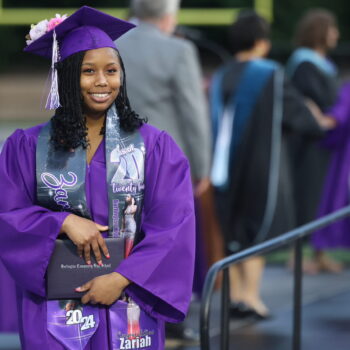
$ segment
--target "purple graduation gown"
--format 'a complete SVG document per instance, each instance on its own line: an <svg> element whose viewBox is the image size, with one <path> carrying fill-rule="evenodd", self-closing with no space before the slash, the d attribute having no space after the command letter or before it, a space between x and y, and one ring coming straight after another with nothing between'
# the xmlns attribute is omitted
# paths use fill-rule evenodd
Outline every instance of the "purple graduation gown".
<svg viewBox="0 0 350 350"><path fill-rule="evenodd" d="M193 279L195 226L192 188L188 161L169 135L148 125L143 125L140 130L145 142L147 152L145 163L145 194L141 225L144 236L143 240L134 248L131 255L120 264L115 270L134 282L125 289L131 297L145 310L158 319L164 341L164 321L179 322L183 320L189 306ZM41 125L27 130L18 130L7 140L0 158L0 192L3 198L0 202L0 258L17 285L17 303L19 318L19 330L23 349L29 350L48 349L65 349L47 332L45 292L45 272L54 247L54 243L62 224L68 213L62 212L54 212L34 204L36 191L35 172L35 154L37 139ZM86 188L87 202L95 222L104 225L108 224L108 206L104 142L102 142L86 171ZM100 308L100 325L85 349L108 349L107 333L108 325L107 314L105 308Z"/></svg>
<svg viewBox="0 0 350 350"><path fill-rule="evenodd" d="M350 204L350 83L346 83L341 89L336 103L332 109L327 114L331 115L337 120L337 127L333 130L329 132L324 143L325 146L332 150L332 156L330 165L324 187L323 194L319 209L318 216L323 216ZM350 218L346 218L322 229L313 233L312 240L313 245L316 250L322 250L332 248L350 248Z"/></svg>
<svg viewBox="0 0 350 350"><path fill-rule="evenodd" d="M15 284L13 280L0 260L0 332L8 332L13 333L18 332L17 316L16 295ZM0 235L1 233L1 227L0 229Z"/></svg>

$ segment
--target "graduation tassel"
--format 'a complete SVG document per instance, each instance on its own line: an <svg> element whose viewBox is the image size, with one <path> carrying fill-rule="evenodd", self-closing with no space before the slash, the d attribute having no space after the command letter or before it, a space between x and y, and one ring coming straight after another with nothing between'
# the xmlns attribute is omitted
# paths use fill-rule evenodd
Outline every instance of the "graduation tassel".
<svg viewBox="0 0 350 350"><path fill-rule="evenodd" d="M55 66L59 59L59 50L58 43L55 30L53 32L52 61L51 70L51 86L49 94L47 100L45 108L49 110L54 110L60 107L59 95L58 86L58 77L57 70Z"/></svg>

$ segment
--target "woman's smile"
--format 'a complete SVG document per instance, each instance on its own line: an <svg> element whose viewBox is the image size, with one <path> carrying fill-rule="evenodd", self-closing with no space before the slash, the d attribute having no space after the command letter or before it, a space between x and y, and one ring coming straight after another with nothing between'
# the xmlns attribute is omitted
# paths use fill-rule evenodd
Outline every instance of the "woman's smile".
<svg viewBox="0 0 350 350"><path fill-rule="evenodd" d="M111 94L111 92L98 93L92 92L87 93L90 95L91 99L92 99L97 103L105 103L109 98Z"/></svg>

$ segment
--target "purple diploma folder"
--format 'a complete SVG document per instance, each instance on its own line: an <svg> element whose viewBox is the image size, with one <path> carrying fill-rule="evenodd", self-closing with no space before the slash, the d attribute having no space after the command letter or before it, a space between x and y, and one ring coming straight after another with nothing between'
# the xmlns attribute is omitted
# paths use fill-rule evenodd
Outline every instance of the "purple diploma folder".
<svg viewBox="0 0 350 350"><path fill-rule="evenodd" d="M119 264L124 258L124 238L104 238L110 254L110 259L107 259L102 253L102 266L98 265L94 257L93 252L91 252L91 265L87 265L84 259L77 256L77 247L68 239L57 239L55 242L55 248L48 266L46 277L47 281L47 300L66 299L80 299L83 294L75 291L76 288L82 285L95 277L113 272Z"/></svg>

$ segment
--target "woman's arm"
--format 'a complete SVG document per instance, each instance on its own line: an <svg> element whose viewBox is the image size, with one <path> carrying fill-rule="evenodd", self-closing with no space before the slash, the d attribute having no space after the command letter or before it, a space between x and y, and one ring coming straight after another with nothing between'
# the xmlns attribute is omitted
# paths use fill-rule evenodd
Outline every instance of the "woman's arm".
<svg viewBox="0 0 350 350"><path fill-rule="evenodd" d="M323 130L329 130L333 129L337 126L337 122L335 118L330 115L324 114L321 110L316 104L315 102L310 99L306 99L305 102L306 105L309 109L314 117L316 121Z"/></svg>
<svg viewBox="0 0 350 350"><path fill-rule="evenodd" d="M82 303L87 304L85 303L99 304L110 305L114 303L121 295L124 289L132 282L117 272L112 273L108 274L97 277L82 286L76 288L76 292L87 292L81 299Z"/></svg>
<svg viewBox="0 0 350 350"><path fill-rule="evenodd" d="M45 297L45 273L54 247L54 243L61 229L63 222L70 213L60 212L54 212L34 204L36 196L35 165L36 138L27 136L22 130L17 130L7 141L0 156L0 191L2 198L0 202L0 258L16 283L25 290Z"/></svg>

